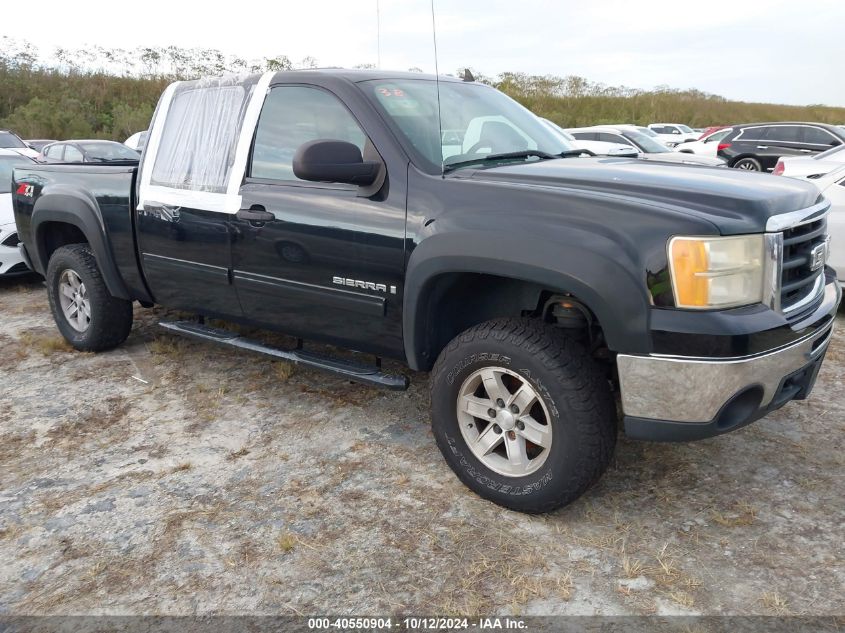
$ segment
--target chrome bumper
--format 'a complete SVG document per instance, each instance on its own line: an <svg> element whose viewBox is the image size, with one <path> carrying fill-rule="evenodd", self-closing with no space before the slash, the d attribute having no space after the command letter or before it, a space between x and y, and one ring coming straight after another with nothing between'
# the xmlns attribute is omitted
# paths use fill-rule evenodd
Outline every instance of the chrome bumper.
<svg viewBox="0 0 845 633"><path fill-rule="evenodd" d="M763 391L757 409L765 409L770 406L785 378L819 359L828 347L833 331L832 324L787 346L758 355L732 358L702 358L653 355L649 356L617 355L617 362L623 410L626 417L695 424L710 423L716 418L724 406L738 394L751 388L758 388Z"/></svg>

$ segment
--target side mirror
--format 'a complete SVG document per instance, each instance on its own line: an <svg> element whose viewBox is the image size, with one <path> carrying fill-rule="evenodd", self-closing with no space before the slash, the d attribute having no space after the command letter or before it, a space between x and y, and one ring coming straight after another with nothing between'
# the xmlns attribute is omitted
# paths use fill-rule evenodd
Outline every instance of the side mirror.
<svg viewBox="0 0 845 633"><path fill-rule="evenodd" d="M378 175L381 163L374 161L364 161L358 146L344 141L319 139L302 144L294 154L292 167L296 177L306 181L340 183L362 186L373 185Z"/></svg>
<svg viewBox="0 0 845 633"><path fill-rule="evenodd" d="M679 135L680 133L681 132L677 129L673 129L671 133L675 135Z"/></svg>

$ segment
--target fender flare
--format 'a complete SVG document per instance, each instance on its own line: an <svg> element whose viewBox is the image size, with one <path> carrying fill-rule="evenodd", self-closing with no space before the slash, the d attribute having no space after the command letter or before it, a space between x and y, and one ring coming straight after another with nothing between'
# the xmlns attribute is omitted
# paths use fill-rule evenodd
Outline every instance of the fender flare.
<svg viewBox="0 0 845 633"><path fill-rule="evenodd" d="M34 264L39 272L45 273L49 262L44 236L45 224L55 222L71 225L80 230L88 242L94 255L106 285L111 295L118 298L132 299L118 271L110 246L98 203L90 194L61 185L51 187L36 200L32 214L31 227L35 252L31 254Z"/></svg>
<svg viewBox="0 0 845 633"><path fill-rule="evenodd" d="M540 239L521 239L516 245L510 236L468 234L460 233L434 235L423 240L411 254L405 278L403 320L404 344L407 361L412 369L430 368L435 360L427 351L427 329L425 321L429 294L433 289L439 276L448 273L478 273L510 278L541 285L552 291L572 293L595 314L603 329L608 346L613 351L624 353L647 353L652 349L649 328L650 304L644 280L638 283L630 264L626 267L621 250L605 254L589 245L563 245Z"/></svg>

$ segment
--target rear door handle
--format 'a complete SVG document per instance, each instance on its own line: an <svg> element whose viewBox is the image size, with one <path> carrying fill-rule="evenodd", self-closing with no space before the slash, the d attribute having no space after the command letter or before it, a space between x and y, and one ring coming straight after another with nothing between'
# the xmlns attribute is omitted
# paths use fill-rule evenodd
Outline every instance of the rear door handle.
<svg viewBox="0 0 845 633"><path fill-rule="evenodd" d="M275 220L275 215L272 213L262 209L250 208L252 209L241 209L235 214L238 219L250 222L269 222Z"/></svg>
<svg viewBox="0 0 845 633"><path fill-rule="evenodd" d="M800 149L799 151L803 153L811 153L812 150L808 149Z"/></svg>
<svg viewBox="0 0 845 633"><path fill-rule="evenodd" d="M763 145L759 145L758 144L757 149L768 149L769 147L770 146Z"/></svg>

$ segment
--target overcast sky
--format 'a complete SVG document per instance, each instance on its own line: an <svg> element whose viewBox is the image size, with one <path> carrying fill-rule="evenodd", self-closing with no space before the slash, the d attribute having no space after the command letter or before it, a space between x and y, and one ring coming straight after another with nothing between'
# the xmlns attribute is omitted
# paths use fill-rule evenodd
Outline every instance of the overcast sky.
<svg viewBox="0 0 845 633"><path fill-rule="evenodd" d="M511 70L534 74L579 75L605 84L647 88L663 84L678 88L695 88L734 99L799 104L823 103L845 107L845 88L841 65L845 51L845 0L715 0L692 2L688 0L434 0L440 73L451 73L466 65L489 75ZM2 19L0 35L34 38L43 53L59 46L76 48L87 43L110 47L162 46L207 47L250 58L283 54L295 61L313 55L321 66L347 66L378 61L376 6L380 11L381 68L405 70L412 67L434 72L430 0L287 0L274 2L169 0L39 0L37 20Z"/></svg>

